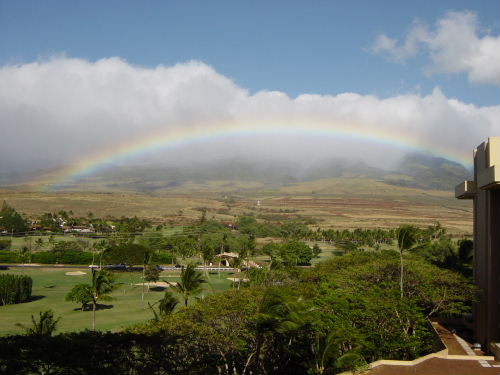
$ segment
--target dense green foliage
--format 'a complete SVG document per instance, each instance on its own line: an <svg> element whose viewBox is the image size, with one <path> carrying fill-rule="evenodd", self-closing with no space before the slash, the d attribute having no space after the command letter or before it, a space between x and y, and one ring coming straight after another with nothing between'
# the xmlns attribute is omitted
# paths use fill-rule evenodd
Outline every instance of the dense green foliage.
<svg viewBox="0 0 500 375"><path fill-rule="evenodd" d="M18 252L7 250L0 250L0 263L19 263L21 260Z"/></svg>
<svg viewBox="0 0 500 375"><path fill-rule="evenodd" d="M160 276L160 271L157 266L146 266L144 269L144 280L148 282L156 282L159 280Z"/></svg>
<svg viewBox="0 0 500 375"><path fill-rule="evenodd" d="M437 268L419 257L408 255L406 261L404 298L400 297L399 282L400 272L398 252L356 253L324 262L314 268L300 271L295 268L274 270L254 270L251 278L256 286L209 297L190 307L145 326L134 328L135 333L181 335L185 351L210 356L214 372L226 373L226 365L236 366L236 373L274 374L278 368L282 373L299 374L310 373L319 374L336 373L380 358L399 359L412 359L437 349L432 330L426 318L436 315L459 315L468 311L475 292L466 279L455 273Z"/></svg>
<svg viewBox="0 0 500 375"><path fill-rule="evenodd" d="M47 336L32 335L22 336L9 336L0 338L0 375L23 374L70 375L167 375L204 374L200 369L211 366L212 361L205 364L201 361L208 360L206 356L199 359L193 358L191 354L181 352L182 347L177 336L169 336L157 335L152 336L127 333L105 333L88 331ZM191 358L184 363L183 358Z"/></svg>
<svg viewBox="0 0 500 375"><path fill-rule="evenodd" d="M412 359L439 349L426 318L438 315L460 315L468 312L475 292L467 279L457 273L432 265L422 257L409 252L405 255L404 296L399 295L400 265L398 252L392 251L355 252L323 262L309 270L292 267L249 270L250 286L207 297L174 312L178 301L169 291L159 302L159 312L153 309L155 318L148 323L129 329L129 333L107 334L86 332L60 335L43 339L44 351L28 337L7 337L0 339L0 347L10 353L11 348L24 348L15 363L7 354L0 355L0 371L21 369L25 372L43 370L48 374L112 373L117 374L271 374L334 374L362 366L366 363L382 358L395 359ZM98 285L100 275L104 284L99 295L100 300L112 284L105 282L108 273L93 272L92 285ZM193 273L185 273L180 283L186 290L191 279L200 279ZM62 361L51 352L70 353L70 348L79 355L70 354Z"/></svg>
<svg viewBox="0 0 500 375"><path fill-rule="evenodd" d="M148 258L149 254L149 250L145 247L139 244L127 242L118 245L112 246L106 249L103 256L103 260L105 263L134 265L135 264L144 264Z"/></svg>
<svg viewBox="0 0 500 375"><path fill-rule="evenodd" d="M84 311L88 303L92 302L92 290L91 285L85 284L76 284L72 289L66 296L66 300L81 304L81 310Z"/></svg>
<svg viewBox="0 0 500 375"><path fill-rule="evenodd" d="M31 261L35 263L46 264L78 264L80 265L91 264L94 256L91 252L81 252L70 250L57 252L51 251L42 251L31 254Z"/></svg>
<svg viewBox="0 0 500 375"><path fill-rule="evenodd" d="M236 226L240 232L246 234L253 235L257 237L280 237L281 233L280 228L276 225L268 223L262 223L257 221L254 217L248 216L243 216L238 219Z"/></svg>
<svg viewBox="0 0 500 375"><path fill-rule="evenodd" d="M9 239L0 239L0 250L7 250L11 248L11 243L13 242Z"/></svg>
<svg viewBox="0 0 500 375"><path fill-rule="evenodd" d="M29 276L23 275L0 274L0 304L3 305L19 303L25 302L31 300L32 286L32 280Z"/></svg>
<svg viewBox="0 0 500 375"><path fill-rule="evenodd" d="M456 271L467 277L472 277L472 271L473 247L473 241L465 239L458 242L458 246L454 242L447 238L441 238L437 241L434 241L423 246L416 248L413 253L420 255L431 263L436 265L439 267Z"/></svg>
<svg viewBox="0 0 500 375"><path fill-rule="evenodd" d="M28 230L28 226L27 222L15 209L10 206L4 201L0 210L0 232L4 231L10 234L17 234L26 232Z"/></svg>
<svg viewBox="0 0 500 375"><path fill-rule="evenodd" d="M306 244L306 243L295 240L291 240L281 244L271 242L267 244L262 248L262 252L267 255L269 255L274 265L278 262L288 265L309 264L311 260L314 256L313 249Z"/></svg>
<svg viewBox="0 0 500 375"><path fill-rule="evenodd" d="M334 374L357 368L377 359L412 359L438 349L427 318L435 316L460 316L469 312L476 293L470 282L473 242L464 240L457 243L448 238L440 224L423 229L407 225L394 230L362 230L310 229L304 220L289 219L271 223L249 216L238 217L235 225L208 219L204 209L198 224L165 232L161 227L151 228L149 223L136 217L113 220L115 228L90 214L78 220L99 231L99 240L56 241L49 237L50 251L39 251L46 244L43 240L31 242L18 251L0 251L0 260L46 263L144 265L144 281L157 281L160 274L153 264L174 262L177 256L189 264L197 254L206 264L217 262L218 254L232 252L231 263L245 272L241 277L250 279L248 283L238 283L238 289L200 299L202 284L209 281L191 264L182 269L179 281L157 302L148 305L155 316L150 322L129 329L130 333L106 334L87 332L44 338L46 344L55 350L67 350L61 344L78 350L81 341L88 345L83 351L91 360L84 362L74 356L64 363L47 352L31 347L30 338L8 337L0 340L0 347L8 342L15 347L26 345L23 352L34 356L33 365L20 358L24 372L64 373L171 374ZM99 302L107 299L115 286L113 274L93 269L91 283L76 285L66 297L83 308L92 304L94 326ZM46 215L44 225L60 228L77 223L67 212ZM333 248L340 255L307 269L294 266L308 264L321 253L321 246L308 244L320 242L329 250ZM251 268L247 260L263 253L271 258L270 264L257 258L263 268ZM0 372L17 365L0 355ZM261 248L257 244L257 237L276 237ZM396 244L399 251L380 250L388 244ZM106 351L108 355L103 357L95 351Z"/></svg>

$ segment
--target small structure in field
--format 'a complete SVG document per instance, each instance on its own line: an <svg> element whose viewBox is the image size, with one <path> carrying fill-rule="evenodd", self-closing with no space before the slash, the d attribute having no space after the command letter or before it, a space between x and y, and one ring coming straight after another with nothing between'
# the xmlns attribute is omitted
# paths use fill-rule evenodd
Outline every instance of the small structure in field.
<svg viewBox="0 0 500 375"><path fill-rule="evenodd" d="M220 259L221 265L228 267L231 267L235 265L236 261L239 257L240 256L236 253L232 252L229 252L225 253L217 254L216 257Z"/></svg>

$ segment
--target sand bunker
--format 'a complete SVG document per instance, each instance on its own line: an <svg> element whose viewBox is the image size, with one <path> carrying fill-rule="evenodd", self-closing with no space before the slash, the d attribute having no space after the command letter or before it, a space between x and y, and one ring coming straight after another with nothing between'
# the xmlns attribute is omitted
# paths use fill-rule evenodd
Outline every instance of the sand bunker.
<svg viewBox="0 0 500 375"><path fill-rule="evenodd" d="M73 271L71 272L66 272L65 275L72 276L76 276L85 275L86 273L87 272L77 271Z"/></svg>
<svg viewBox="0 0 500 375"><path fill-rule="evenodd" d="M177 283L175 282L169 282L171 283L163 282L155 282L147 283L148 282L144 283L145 286L154 287L162 287L166 288L168 287L177 285ZM141 286L142 286L142 283L138 283L134 285Z"/></svg>

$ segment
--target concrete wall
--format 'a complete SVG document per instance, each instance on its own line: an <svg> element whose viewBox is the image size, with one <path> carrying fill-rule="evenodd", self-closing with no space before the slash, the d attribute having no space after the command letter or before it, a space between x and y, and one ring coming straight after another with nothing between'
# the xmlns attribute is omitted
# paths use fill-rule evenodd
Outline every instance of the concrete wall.
<svg viewBox="0 0 500 375"><path fill-rule="evenodd" d="M475 304L473 313L474 321L474 332L476 340L482 344L484 350L489 350L490 343L500 341L500 277L499 273L500 267L500 138L492 137L487 141L478 146L474 153L474 180L458 185L456 189L456 197L460 199L474 199L474 278L475 284L481 289L480 301Z"/></svg>

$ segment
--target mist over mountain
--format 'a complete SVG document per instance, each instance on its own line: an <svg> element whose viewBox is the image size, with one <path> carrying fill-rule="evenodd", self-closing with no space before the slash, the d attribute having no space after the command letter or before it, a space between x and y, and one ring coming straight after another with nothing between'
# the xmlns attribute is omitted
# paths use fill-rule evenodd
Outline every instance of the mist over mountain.
<svg viewBox="0 0 500 375"><path fill-rule="evenodd" d="M361 160L342 158L334 158L330 159L325 159L317 161L304 169L300 180L307 181L311 181L321 179L335 178L350 177L348 178L359 177L379 179L389 173L389 171L379 168L370 166Z"/></svg>
<svg viewBox="0 0 500 375"><path fill-rule="evenodd" d="M220 186L221 191L232 191L265 188L275 188L289 184L319 180L353 178L371 179L392 185L427 189L452 190L457 183L470 178L470 172L460 164L446 159L426 154L412 153L405 156L399 161L395 170L384 169L371 166L361 160L342 158L321 159L305 164L283 159L263 159L235 158L192 162L180 161L175 163L131 166L118 166L108 165L92 175L65 183L57 188L64 190L100 190L154 192L180 191L189 185L191 191L215 181L221 185L211 185L213 190ZM26 184L48 171L44 170L30 173L8 173L0 174L0 185L7 186Z"/></svg>
<svg viewBox="0 0 500 375"><path fill-rule="evenodd" d="M399 174L388 176L384 182L402 186L415 187L427 189L451 190L454 186L462 181L470 179L472 173L460 164L441 157L435 157L431 155L418 153L411 153L403 157L396 168Z"/></svg>

